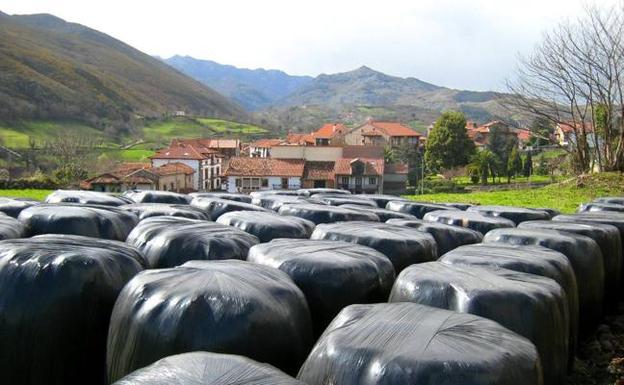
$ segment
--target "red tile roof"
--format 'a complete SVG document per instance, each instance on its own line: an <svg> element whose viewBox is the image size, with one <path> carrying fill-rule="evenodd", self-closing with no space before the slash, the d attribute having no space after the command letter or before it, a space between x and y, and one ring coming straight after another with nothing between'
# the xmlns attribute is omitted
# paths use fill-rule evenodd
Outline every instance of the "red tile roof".
<svg viewBox="0 0 624 385"><path fill-rule="evenodd" d="M391 136L400 136L415 137L419 137L422 135L414 130L402 124L397 122L377 121L370 121L367 123L379 130L383 131L386 135Z"/></svg>
<svg viewBox="0 0 624 385"><path fill-rule="evenodd" d="M341 158L336 161L334 171L335 175L352 175L352 163L359 161L363 162L365 165L365 170L363 175L383 175L384 171L384 161L382 158L378 159L364 158Z"/></svg>
<svg viewBox="0 0 624 385"><path fill-rule="evenodd" d="M234 157L229 160L228 165L224 172L224 176L268 176L299 177L303 176L305 160L301 159L288 159L266 158Z"/></svg>
<svg viewBox="0 0 624 385"><path fill-rule="evenodd" d="M288 144L294 144L298 145L309 144L315 144L315 140L312 134L298 133L292 133L288 134L287 139Z"/></svg>
<svg viewBox="0 0 624 385"><path fill-rule="evenodd" d="M240 147L240 140L236 139L217 139L199 138L194 139L172 139L171 146L178 144L183 144L192 145L199 148L203 148L215 150L216 149L234 149Z"/></svg>
<svg viewBox="0 0 624 385"><path fill-rule="evenodd" d="M338 134L345 134L348 130L343 124L337 123L327 123L320 128L316 131L310 134L315 138L329 139L333 137Z"/></svg>
<svg viewBox="0 0 624 385"><path fill-rule="evenodd" d="M567 123L559 123L558 126L563 132L565 134L571 133L575 132L573 126L576 126L577 130L581 130L583 126L582 122L575 123L571 122ZM585 128L585 132L593 132L593 125L590 123L586 123L584 124Z"/></svg>
<svg viewBox="0 0 624 385"><path fill-rule="evenodd" d="M391 163L389 164L385 164L384 167L384 173L387 174L407 174L408 172L408 164L406 163Z"/></svg>
<svg viewBox="0 0 624 385"><path fill-rule="evenodd" d="M281 139L260 139L248 145L251 147L262 148L270 148L274 146L276 146L282 143L284 141Z"/></svg>
<svg viewBox="0 0 624 385"><path fill-rule="evenodd" d="M197 160L201 160L206 158L205 152L202 154L195 146L186 144L177 144L157 151L156 154L150 157L152 159L176 159Z"/></svg>
<svg viewBox="0 0 624 385"><path fill-rule="evenodd" d="M191 167L185 164L177 162L173 162L175 163L170 163L153 168L150 171L157 174L162 176L167 175L183 174L187 175L194 174L195 170Z"/></svg>
<svg viewBox="0 0 624 385"><path fill-rule="evenodd" d="M309 180L334 180L334 172L335 162L331 161L306 161L305 165L303 178Z"/></svg>

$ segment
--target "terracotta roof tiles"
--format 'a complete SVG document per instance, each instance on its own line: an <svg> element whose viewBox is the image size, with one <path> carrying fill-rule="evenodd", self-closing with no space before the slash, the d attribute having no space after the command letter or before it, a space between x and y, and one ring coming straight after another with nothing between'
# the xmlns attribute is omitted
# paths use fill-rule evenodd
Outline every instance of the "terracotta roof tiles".
<svg viewBox="0 0 624 385"><path fill-rule="evenodd" d="M236 157L232 157L229 162L224 172L224 176L266 176L299 177L303 176L305 160L301 159L288 159L266 158Z"/></svg>

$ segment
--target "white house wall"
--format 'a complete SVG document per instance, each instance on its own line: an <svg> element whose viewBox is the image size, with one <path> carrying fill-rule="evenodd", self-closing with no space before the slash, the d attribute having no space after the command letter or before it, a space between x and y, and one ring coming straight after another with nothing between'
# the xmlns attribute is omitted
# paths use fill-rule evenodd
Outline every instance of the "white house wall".
<svg viewBox="0 0 624 385"><path fill-rule="evenodd" d="M200 190L199 186L199 182L201 178L199 171L200 167L200 161L196 160L180 159L152 159L152 167L159 167L167 164L174 163L182 163L192 168L194 172L193 185L194 190Z"/></svg>
<svg viewBox="0 0 624 385"><path fill-rule="evenodd" d="M270 157L281 159L304 159L308 161L335 161L342 158L343 152L342 147L314 146L276 146L271 148Z"/></svg>

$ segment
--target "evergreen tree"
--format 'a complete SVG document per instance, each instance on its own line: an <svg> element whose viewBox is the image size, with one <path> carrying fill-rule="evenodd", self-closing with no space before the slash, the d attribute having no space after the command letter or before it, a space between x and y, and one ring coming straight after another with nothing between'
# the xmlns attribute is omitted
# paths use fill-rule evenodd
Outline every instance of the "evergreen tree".
<svg viewBox="0 0 624 385"><path fill-rule="evenodd" d="M474 143L470 139L467 134L466 127L466 121L464 115L460 112L450 112L444 112L436 122L427 139L425 150L425 159L428 167L432 172L439 172L445 169L449 169L467 165L475 151Z"/></svg>
<svg viewBox="0 0 624 385"><path fill-rule="evenodd" d="M528 151L524 161L523 168L523 175L528 178L532 175L533 171L533 164L531 151Z"/></svg>
<svg viewBox="0 0 624 385"><path fill-rule="evenodd" d="M522 172L522 161L519 152L516 146L511 151L511 153L508 158L507 168L507 172L508 180L514 177Z"/></svg>

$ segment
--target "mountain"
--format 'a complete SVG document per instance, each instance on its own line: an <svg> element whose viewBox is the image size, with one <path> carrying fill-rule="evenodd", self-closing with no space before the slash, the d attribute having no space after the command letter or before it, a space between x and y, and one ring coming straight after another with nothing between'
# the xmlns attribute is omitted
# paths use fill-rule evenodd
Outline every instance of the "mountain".
<svg viewBox="0 0 624 385"><path fill-rule="evenodd" d="M200 115L244 120L247 115L242 108L213 90L156 59L112 37L79 24L70 23L51 15L45 14L9 16L0 12L0 118L4 120L35 119L67 119L84 121L97 126L116 124L125 124L138 117L160 117L178 110Z"/></svg>
<svg viewBox="0 0 624 385"><path fill-rule="evenodd" d="M254 69L256 70L238 68L230 65L224 65L208 60L200 60L187 56L181 56L177 55L163 60L169 65L190 76L235 101L251 111L266 107L287 96L300 87L312 81L313 77L305 76L291 76L282 71L276 70Z"/></svg>
<svg viewBox="0 0 624 385"><path fill-rule="evenodd" d="M370 117L378 119L394 119L409 122L421 129L427 126L445 110L458 110L464 112L468 119L483 122L495 119L511 120L517 117L501 107L498 100L505 95L494 92L483 92L452 89L435 85L412 77L405 78L388 75L365 66L348 72L332 74L323 74L316 77L291 76L281 71L260 69L254 70L243 69L206 60L200 60L185 56L175 56L165 60L168 64L238 102L262 120L284 130L309 130L327 121L339 121L347 123L356 123Z"/></svg>

